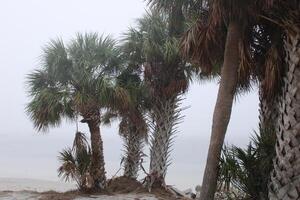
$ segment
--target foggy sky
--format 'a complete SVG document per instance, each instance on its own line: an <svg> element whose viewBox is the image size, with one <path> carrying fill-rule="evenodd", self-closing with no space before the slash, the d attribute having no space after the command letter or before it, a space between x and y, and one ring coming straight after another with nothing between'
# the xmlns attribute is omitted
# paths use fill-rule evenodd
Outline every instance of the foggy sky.
<svg viewBox="0 0 300 200"><path fill-rule="evenodd" d="M78 32L95 31L100 33L111 34L116 38L126 31L129 26L134 24L136 18L140 17L144 13L146 3L142 0L31 0L0 0L0 112L0 177L29 178L52 180L58 180L56 170L58 166L57 157L59 151L72 144L75 131L75 124L64 123L60 128L51 129L46 133L37 133L25 112L25 106L29 99L26 93L26 75L39 66L39 57L41 53L41 47L51 39L60 37L67 41ZM176 185L180 188L192 187L201 183L210 135L213 109L215 104L218 86L216 82L202 83L195 82L190 88L183 106L191 106L183 113L186 117L180 127L180 132L177 136L173 148L172 161L167 178L167 183ZM232 117L225 142L243 146L248 143L249 137L258 126L258 102L257 93L255 89L249 94L242 95L235 103ZM110 127L101 127L103 136L106 166L109 177L118 170L121 153L122 143L117 133L117 125L115 124ZM80 124L80 129L87 132L87 127ZM145 163L146 168L149 163Z"/></svg>

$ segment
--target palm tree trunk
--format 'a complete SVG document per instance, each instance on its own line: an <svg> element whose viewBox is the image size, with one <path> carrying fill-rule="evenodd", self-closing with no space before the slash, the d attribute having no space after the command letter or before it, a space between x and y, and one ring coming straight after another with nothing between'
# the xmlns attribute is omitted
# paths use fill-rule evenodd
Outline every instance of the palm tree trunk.
<svg viewBox="0 0 300 200"><path fill-rule="evenodd" d="M279 127L277 131L276 156L274 160L274 170L271 175L271 183L269 189L269 196L270 200L293 200L300 199L300 32L299 29L292 34L287 33L285 44L286 57L287 71L285 72L283 90L281 101L279 107L280 114L279 117Z"/></svg>
<svg viewBox="0 0 300 200"><path fill-rule="evenodd" d="M125 154L124 172L124 176L127 177L136 179L138 177L138 173L140 165L140 162L142 158L143 152L142 153L143 148L144 138L138 133L136 133L136 128L132 127L132 131L125 139L124 137L125 145L124 143L125 148L126 156Z"/></svg>
<svg viewBox="0 0 300 200"><path fill-rule="evenodd" d="M206 166L203 179L201 192L200 196L200 200L213 200L216 189L217 184L218 168L219 160L225 136L230 119L235 92L237 85L237 75L239 63L239 42L241 37L240 28L238 24L234 22L230 22L227 33L227 35L224 56L224 61L221 72L221 79L219 87L218 95L213 116L213 120L212 131Z"/></svg>
<svg viewBox="0 0 300 200"><path fill-rule="evenodd" d="M259 126L260 130L266 130L273 129L275 128L278 116L278 113L276 104L276 100L270 102L267 100L263 98L261 99L260 97L259 108Z"/></svg>
<svg viewBox="0 0 300 200"><path fill-rule="evenodd" d="M89 128L91 136L91 148L92 152L91 167L91 175L94 181L94 189L104 189L106 186L106 182L105 167L103 149L103 143L100 132L100 115L98 111L97 113L91 116L90 115L87 121Z"/></svg>
<svg viewBox="0 0 300 200"><path fill-rule="evenodd" d="M277 128L278 116L279 112L278 111L278 100L279 96L274 97L274 98L267 99L263 94L262 87L260 84L259 91L259 126L260 132L261 134L273 132L274 136L275 137L276 137L275 130Z"/></svg>
<svg viewBox="0 0 300 200"><path fill-rule="evenodd" d="M165 183L165 178L167 171L167 169L170 164L169 156L170 152L170 149L174 135L177 131L176 126L181 119L180 114L181 110L179 107L180 97L175 97L165 101L158 101L157 105L153 108L153 112L151 118L154 122L150 125L153 132L151 140L150 153L150 166L149 170L150 172L151 180L147 183L149 188L154 187L162 187Z"/></svg>

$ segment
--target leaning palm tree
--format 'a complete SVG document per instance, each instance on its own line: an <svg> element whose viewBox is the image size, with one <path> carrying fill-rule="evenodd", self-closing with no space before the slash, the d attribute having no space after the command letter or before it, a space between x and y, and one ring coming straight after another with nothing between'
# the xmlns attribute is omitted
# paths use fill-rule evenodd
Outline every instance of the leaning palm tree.
<svg viewBox="0 0 300 200"><path fill-rule="evenodd" d="M35 126L39 130L45 130L50 127L59 126L63 118L73 120L78 115L84 118L80 121L88 124L91 136L91 149L92 153L91 166L91 175L94 181L93 189L103 189L106 185L106 180L104 164L103 145L100 132L101 112L103 108L114 106L117 101L126 100L126 95L123 90L115 87L111 77L115 73L116 68L120 66L119 52L115 47L115 41L109 37L98 36L95 32L89 34L78 34L66 47L62 40L53 40L45 47L40 68L29 74L28 78L29 86L29 93L32 98L27 107L27 111Z"/></svg>
<svg viewBox="0 0 300 200"><path fill-rule="evenodd" d="M184 56L192 62L198 64L203 73L211 72L214 67L222 65L220 75L221 77L217 100L214 112L211 138L205 171L202 184L201 200L213 199L216 188L218 168L217 168L223 143L230 117L234 97L240 90L248 89L253 78L255 78L257 71L255 65L256 61L252 55L256 53L261 55L265 52L260 52L260 45L265 46L261 43L257 41L257 34L263 28L257 25L258 14L270 6L267 1L256 2L244 1L224 1L215 0L207 2L202 1L202 15L199 15L198 20L186 34L182 42L182 51Z"/></svg>
<svg viewBox="0 0 300 200"><path fill-rule="evenodd" d="M149 94L148 98L149 102L148 122L151 131L150 144L150 172L147 181L148 187L157 186L163 186L168 167L170 163L170 154L173 137L177 131L176 126L182 119L180 115L182 108L180 108L181 96L186 90L188 86L188 67L184 61L179 57L179 34L183 32L184 24L182 18L171 21L172 17L156 10L152 10L138 21L138 27L130 29L125 38L124 45L124 51L131 55L132 62L143 70L143 78ZM178 24L179 19L180 26L173 26Z"/></svg>
<svg viewBox="0 0 300 200"><path fill-rule="evenodd" d="M192 62L196 62L201 66L203 70L211 71L214 65L219 65L223 62L221 70L221 77L217 100L213 116L213 120L211 138L205 171L204 174L200 199L203 200L213 200L217 183L218 165L222 147L224 141L225 135L230 118L233 101L238 84L238 80L239 66L242 64L240 58L242 39L243 28L241 25L248 13L247 6L238 1L230 1L226 2L215 0L208 5L209 11L208 10L209 15L208 19L200 20L198 22L191 31L188 31L183 42L183 51L186 58L190 58Z"/></svg>
<svg viewBox="0 0 300 200"><path fill-rule="evenodd" d="M220 86L217 101L213 118L213 123L211 140L205 173L202 185L201 198L207 200L213 199L216 188L217 180L217 174L219 159L227 127L230 117L232 105L238 82L238 68L240 63L239 56L239 46L242 36L242 29L240 25L240 20L243 16L245 6L231 1L226 4L221 1L213 1L209 3L200 0L200 9L204 11L202 17L197 22L193 29L188 31L183 42L182 47L184 56L194 63L200 64L202 73L211 72L214 66L219 66L222 62ZM151 0L152 4L167 11L178 2L184 1ZM238 9L243 8L242 12Z"/></svg>

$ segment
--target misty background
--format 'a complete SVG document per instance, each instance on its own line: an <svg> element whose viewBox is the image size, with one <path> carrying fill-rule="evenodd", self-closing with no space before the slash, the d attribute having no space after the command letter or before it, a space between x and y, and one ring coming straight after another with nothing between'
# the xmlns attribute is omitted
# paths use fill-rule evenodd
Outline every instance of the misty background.
<svg viewBox="0 0 300 200"><path fill-rule="evenodd" d="M97 32L111 35L115 38L119 38L126 31L129 26L134 26L136 19L145 13L146 3L142 0L25 0L0 0L0 118L0 177L19 178L27 178L58 181L57 170L59 164L57 158L59 151L68 146L72 145L75 131L75 124L66 122L60 127L51 129L45 133L37 133L25 112L25 107L29 100L26 91L26 75L39 66L39 57L42 52L42 48L50 39L61 37L65 41L70 39L78 32ZM199 82L195 81L191 86L182 105L190 107L182 113L186 116L179 128L180 132L176 136L172 154L172 164L169 168L167 176L167 184L171 184L183 189L201 184L209 142L212 120L212 116L218 89L217 81L207 82ZM258 127L258 101L257 92L255 88L250 93L239 96L235 102L231 119L226 138L226 143L244 146L248 143L250 137ZM110 127L101 127L104 144L104 151L108 178L114 175L120 167L120 159L122 155L122 142L118 134L118 124L114 124ZM79 129L87 133L87 126L81 123ZM146 169L150 163L144 163ZM141 171L140 177L144 176Z"/></svg>

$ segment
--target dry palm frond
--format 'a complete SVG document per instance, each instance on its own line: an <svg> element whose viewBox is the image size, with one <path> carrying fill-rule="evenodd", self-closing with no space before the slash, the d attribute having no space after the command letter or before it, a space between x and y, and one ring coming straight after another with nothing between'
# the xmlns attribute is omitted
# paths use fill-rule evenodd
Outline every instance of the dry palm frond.
<svg viewBox="0 0 300 200"><path fill-rule="evenodd" d="M147 142L147 138L148 128L145 120L144 117L141 112L136 109L137 110L130 110L129 112L125 113L121 113L122 119L119 125L119 133L122 137L127 138L127 136L131 134L140 135L140 137L145 139Z"/></svg>
<svg viewBox="0 0 300 200"><path fill-rule="evenodd" d="M180 79L182 80L174 80L169 83L170 84L166 86L162 91L165 95L170 97L171 96L174 94L178 93L182 93L187 90L188 86L188 81L184 79Z"/></svg>
<svg viewBox="0 0 300 200"><path fill-rule="evenodd" d="M81 151L84 149L87 149L89 145L88 146L88 142L85 134L81 132L77 131L79 132L76 132L72 148L72 150L76 152Z"/></svg>
<svg viewBox="0 0 300 200"><path fill-rule="evenodd" d="M279 92L281 84L282 78L281 78L284 66L282 55L278 52L278 48L274 46L272 46L269 50L266 55L265 69L264 78L262 82L263 94L264 97L268 99L272 98Z"/></svg>
<svg viewBox="0 0 300 200"><path fill-rule="evenodd" d="M199 19L185 34L182 39L181 44L181 50L183 57L191 62L196 64L197 66L201 68L201 72L209 74L213 71L214 66L220 64L223 59L223 54L225 43L225 37L224 30L209 23L209 24L204 23Z"/></svg>
<svg viewBox="0 0 300 200"><path fill-rule="evenodd" d="M251 81L253 78L255 69L255 65L253 61L253 56L250 47L250 42L247 38L251 37L250 36L246 36L246 38L242 39L239 44L240 61L238 71L238 86L240 90L246 90L250 88L251 88Z"/></svg>
<svg viewBox="0 0 300 200"><path fill-rule="evenodd" d="M117 87L115 90L115 100L116 102L120 102L122 103L117 103L115 104L119 105L121 104L123 109L128 109L128 108L131 104L131 98L127 90L121 87Z"/></svg>
<svg viewBox="0 0 300 200"><path fill-rule="evenodd" d="M259 17L261 17L279 26L284 29L284 30L290 34L295 34L299 33L300 29L300 17L299 6L299 2L298 0L294 0L276 1L274 0L273 7L262 15Z"/></svg>

